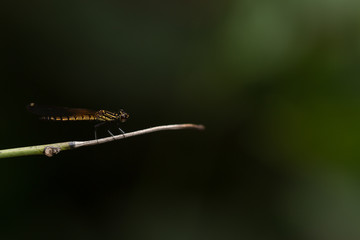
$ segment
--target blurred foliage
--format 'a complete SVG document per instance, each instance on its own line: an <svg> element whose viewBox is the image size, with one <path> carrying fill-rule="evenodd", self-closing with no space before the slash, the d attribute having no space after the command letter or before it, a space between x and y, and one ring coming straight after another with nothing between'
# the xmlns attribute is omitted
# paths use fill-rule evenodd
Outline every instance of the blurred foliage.
<svg viewBox="0 0 360 240"><path fill-rule="evenodd" d="M132 116L122 129L130 131L162 124L189 122L205 124L208 129L203 133L189 131L161 133L139 137L88 149L65 152L51 159L33 157L2 160L0 171L0 181L3 228L2 239L30 238L43 239L149 239L360 239L359 174L360 110L359 106L360 2L355 0L269 1L262 0L192 1L76 1L14 1L3 3L1 87L1 148L93 138L92 123L43 123L25 111L24 106L30 102L73 107L116 110L123 108Z"/></svg>

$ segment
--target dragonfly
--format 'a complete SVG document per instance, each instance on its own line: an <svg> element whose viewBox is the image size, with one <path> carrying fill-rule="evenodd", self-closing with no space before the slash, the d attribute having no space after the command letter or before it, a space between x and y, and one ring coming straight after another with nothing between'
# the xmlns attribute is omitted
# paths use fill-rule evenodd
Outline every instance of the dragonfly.
<svg viewBox="0 0 360 240"><path fill-rule="evenodd" d="M97 111L89 109L81 108L73 108L52 106L42 105L31 103L26 106L28 111L36 115L40 116L40 120L53 121L96 121L101 122L94 126L95 139L97 139L97 129L98 127L107 123L115 123L122 134L126 133L117 125L124 122L129 118L129 114L122 109L117 112L113 112L105 110L99 110ZM107 130L110 135L115 136L108 130Z"/></svg>

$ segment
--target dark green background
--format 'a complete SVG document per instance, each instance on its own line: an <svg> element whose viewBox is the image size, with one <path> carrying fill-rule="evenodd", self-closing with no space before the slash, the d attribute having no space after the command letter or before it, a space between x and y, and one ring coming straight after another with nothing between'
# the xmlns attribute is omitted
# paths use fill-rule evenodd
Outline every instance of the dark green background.
<svg viewBox="0 0 360 240"><path fill-rule="evenodd" d="M360 239L360 147L360 1L354 0L270 1L266 0L184 1L75 1L11 1L1 4L1 86L0 149L72 140L93 139L93 123L42 123L25 110L25 105L31 102L61 106L116 110L123 108L132 116L122 127L127 132L157 125L188 122L205 124L207 128L205 132L192 131L162 132L128 139L104 145L64 152L52 158L37 156L0 160L1 239L290 239Z"/></svg>

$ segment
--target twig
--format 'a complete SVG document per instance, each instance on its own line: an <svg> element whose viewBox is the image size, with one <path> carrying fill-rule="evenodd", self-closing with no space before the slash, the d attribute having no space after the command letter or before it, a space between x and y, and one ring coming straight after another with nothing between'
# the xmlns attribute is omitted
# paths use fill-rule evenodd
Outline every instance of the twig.
<svg viewBox="0 0 360 240"><path fill-rule="evenodd" d="M35 155L44 155L50 157L57 154L61 151L73 149L81 147L96 145L135 136L146 134L159 131L170 130L193 129L202 130L206 128L202 125L190 124L175 124L171 125L167 125L154 127L127 133L99 139L95 140L81 141L72 141L66 142L41 145L16 148L0 150L0 158L6 158L22 156Z"/></svg>

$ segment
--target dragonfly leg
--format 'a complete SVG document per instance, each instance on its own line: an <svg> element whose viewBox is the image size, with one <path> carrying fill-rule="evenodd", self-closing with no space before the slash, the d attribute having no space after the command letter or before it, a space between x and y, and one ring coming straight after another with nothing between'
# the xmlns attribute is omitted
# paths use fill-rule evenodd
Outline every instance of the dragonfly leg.
<svg viewBox="0 0 360 240"><path fill-rule="evenodd" d="M119 123L117 123L117 126L119 130L122 134L125 139L125 135L124 137L125 133L119 126Z"/></svg>
<svg viewBox="0 0 360 240"><path fill-rule="evenodd" d="M95 138L97 141L97 128L100 126L105 124L107 122L103 122L96 124L94 127L94 132Z"/></svg>
<svg viewBox="0 0 360 240"><path fill-rule="evenodd" d="M126 133L120 128L118 128L123 135Z"/></svg>
<svg viewBox="0 0 360 240"><path fill-rule="evenodd" d="M112 139L115 139L115 135L109 130L106 131L114 138Z"/></svg>
<svg viewBox="0 0 360 240"><path fill-rule="evenodd" d="M111 135L114 140L115 140L115 137L110 130L107 130L107 132Z"/></svg>

